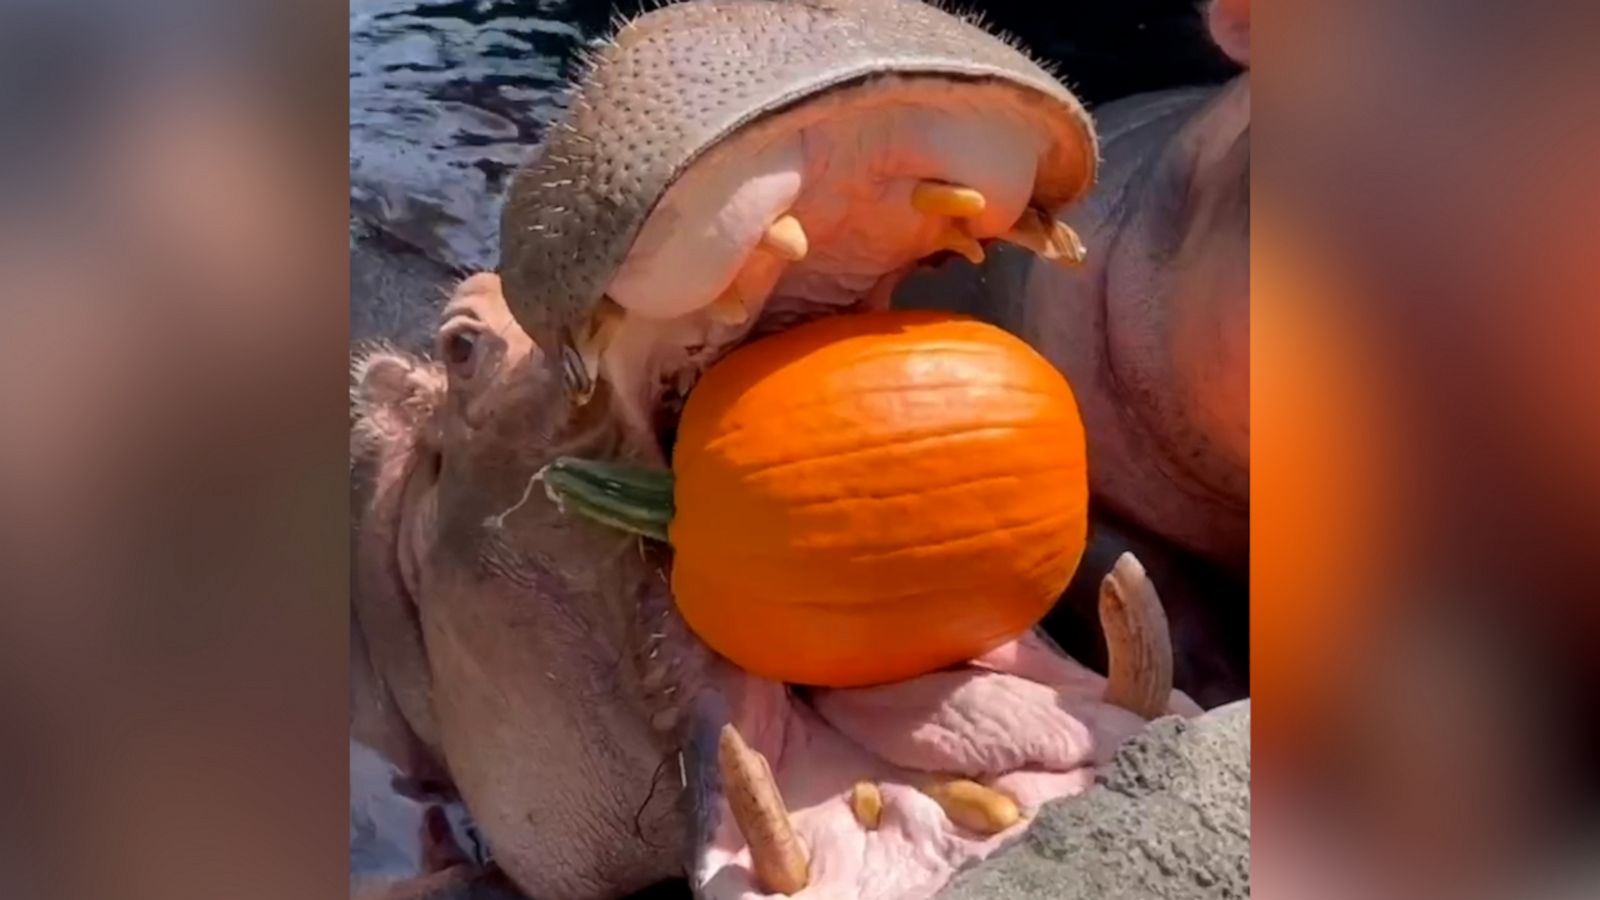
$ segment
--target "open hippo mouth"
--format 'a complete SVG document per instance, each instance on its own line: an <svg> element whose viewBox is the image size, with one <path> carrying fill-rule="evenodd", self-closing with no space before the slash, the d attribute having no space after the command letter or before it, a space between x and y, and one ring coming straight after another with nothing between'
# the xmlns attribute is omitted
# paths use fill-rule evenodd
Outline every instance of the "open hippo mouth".
<svg viewBox="0 0 1600 900"><path fill-rule="evenodd" d="M720 898L781 894L824 897L901 898L931 896L958 870L1021 832L1040 804L1087 788L1098 765L1154 714L1199 710L1170 689L1170 651L1158 600L1131 557L1108 579L1106 611L1116 665L1111 681L1073 662L1035 633L955 668L869 688L821 689L785 685L748 674L703 648L664 599L645 603L641 668L655 726L683 741L681 778L696 811L693 880L701 895ZM608 288L595 341L586 347L611 410L643 445L670 459L683 400L706 368L737 346L821 316L888 307L893 288L914 268L956 254L979 263L989 242L1003 240L1071 264L1083 254L1073 235L1034 204L1041 172L1083 166L1088 144L1041 131L1024 98L1006 85L968 86L956 104L940 82L894 81L815 103L735 136L714 148L671 186L644 225Z"/></svg>
<svg viewBox="0 0 1600 900"><path fill-rule="evenodd" d="M513 183L502 224L502 276L511 313L542 350L548 376L560 375L576 420L620 425L624 438L600 453L667 464L684 399L706 369L736 346L819 316L887 308L898 284L916 268L955 254L977 264L998 240L1070 266L1081 262L1085 249L1053 213L1084 196L1094 179L1098 155L1090 120L1068 90L1010 45L921 2L766 4L729 0L667 7L629 24L595 55L563 121ZM702 896L923 897L1021 831L1041 803L1083 789L1120 742L1157 714L1198 710L1170 689L1171 653L1159 604L1138 563L1126 557L1109 577L1102 601L1112 664L1109 678L1087 671L1034 633L959 666L894 683L847 690L793 687L744 672L704 647L678 615L662 580L638 599L634 660L653 730L675 752L689 804L693 885ZM650 547L650 561L670 566L670 550Z"/></svg>

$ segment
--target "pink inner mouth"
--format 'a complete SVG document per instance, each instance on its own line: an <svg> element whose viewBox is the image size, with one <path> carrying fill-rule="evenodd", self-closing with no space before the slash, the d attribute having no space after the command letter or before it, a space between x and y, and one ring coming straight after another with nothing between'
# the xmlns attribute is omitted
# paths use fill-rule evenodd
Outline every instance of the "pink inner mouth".
<svg viewBox="0 0 1600 900"><path fill-rule="evenodd" d="M1141 717L1105 702L1106 679L1069 659L1032 634L959 668L888 685L849 690L813 690L803 697L781 684L738 673L728 674L724 690L732 709L732 721L751 747L767 758L811 867L808 886L795 897L918 898L933 895L961 868L988 855L1024 831L1041 803L1081 792L1093 783L1096 766L1107 761L1122 741L1144 727ZM703 896L717 898L769 897L754 877L749 849L724 800L719 797L720 815L708 846L701 850L696 880ZM954 824L938 803L918 788L942 776L969 778L1013 799L1023 814L1018 823L996 835L979 834ZM874 831L858 823L848 799L853 786L862 781L876 782L883 800L882 818ZM1199 706L1175 691L1169 709L1177 715L1199 715Z"/></svg>

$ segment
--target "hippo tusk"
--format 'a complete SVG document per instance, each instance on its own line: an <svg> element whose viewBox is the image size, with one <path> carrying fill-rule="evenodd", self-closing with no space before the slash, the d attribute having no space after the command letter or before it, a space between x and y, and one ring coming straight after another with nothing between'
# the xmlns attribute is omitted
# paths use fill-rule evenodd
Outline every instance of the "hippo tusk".
<svg viewBox="0 0 1600 900"><path fill-rule="evenodd" d="M940 216L961 219L973 218L982 213L986 207L986 199L980 191L969 187L934 181L922 181L913 187L911 198L912 206L918 211L931 216Z"/></svg>
<svg viewBox="0 0 1600 900"><path fill-rule="evenodd" d="M602 297L586 335L580 339L565 341L561 349L563 374L570 395L578 406L585 405L592 396L599 378L601 357L622 323L624 315L623 308L608 297Z"/></svg>
<svg viewBox="0 0 1600 900"><path fill-rule="evenodd" d="M809 249L808 238L800 222L793 215L785 215L773 223L763 235L760 246L789 262L797 262L805 259Z"/></svg>
<svg viewBox="0 0 1600 900"><path fill-rule="evenodd" d="M934 800L952 822L962 828L987 836L997 834L1017 823L1022 816L1014 800L994 789L966 779L953 779L924 786L921 791Z"/></svg>
<svg viewBox="0 0 1600 900"><path fill-rule="evenodd" d="M1130 553L1123 553L1101 584L1099 612L1108 647L1108 681L1105 695L1107 702L1135 713L1146 719L1154 719L1168 712L1172 693L1173 659L1167 620L1159 597L1142 564Z"/></svg>
<svg viewBox="0 0 1600 900"><path fill-rule="evenodd" d="M721 731L718 750L718 763L724 790L734 819L750 850L753 874L762 890L789 895L806 888L810 878L807 854L791 823L781 795L765 758L748 746L733 724L726 724Z"/></svg>
<svg viewBox="0 0 1600 900"><path fill-rule="evenodd" d="M595 377L586 364L583 351L579 347L579 343L568 335L561 339L559 350L562 378L568 394L576 405L585 405L593 395L595 388Z"/></svg>
<svg viewBox="0 0 1600 900"><path fill-rule="evenodd" d="M876 830L880 824L883 807L882 792L874 782L864 781L855 784L850 792L849 801L852 812L857 821L867 830Z"/></svg>
<svg viewBox="0 0 1600 900"><path fill-rule="evenodd" d="M1027 249L1044 259L1070 267L1080 265L1086 258L1087 252L1080 238L1070 227L1037 208L1027 207L1010 231L1001 235L1001 239Z"/></svg>

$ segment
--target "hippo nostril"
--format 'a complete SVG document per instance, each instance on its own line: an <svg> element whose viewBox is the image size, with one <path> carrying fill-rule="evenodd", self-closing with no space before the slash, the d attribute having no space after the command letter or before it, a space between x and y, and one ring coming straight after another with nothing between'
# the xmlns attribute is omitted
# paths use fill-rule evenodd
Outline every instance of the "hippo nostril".
<svg viewBox="0 0 1600 900"><path fill-rule="evenodd" d="M458 331L449 335L444 342L444 356L447 363L454 367L466 366L471 360L476 344L476 336L470 332Z"/></svg>

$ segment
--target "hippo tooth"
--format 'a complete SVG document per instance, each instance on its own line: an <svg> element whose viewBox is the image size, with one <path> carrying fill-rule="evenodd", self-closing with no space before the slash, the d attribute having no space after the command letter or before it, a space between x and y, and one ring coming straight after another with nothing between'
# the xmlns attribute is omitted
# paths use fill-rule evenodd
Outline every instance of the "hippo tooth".
<svg viewBox="0 0 1600 900"><path fill-rule="evenodd" d="M950 250L959 254L975 265L980 265L984 262L985 254L981 245L966 229L962 223L952 221L946 223L938 239L938 248Z"/></svg>
<svg viewBox="0 0 1600 900"><path fill-rule="evenodd" d="M960 827L986 836L996 834L1015 824L1020 818L1020 812L1014 800L996 790L966 779L952 779L923 787L922 792L936 801L953 823Z"/></svg>
<svg viewBox="0 0 1600 900"><path fill-rule="evenodd" d="M930 216L943 216L961 219L973 218L982 213L988 204L981 191L968 187L935 181L923 181L914 186L911 196L912 207Z"/></svg>
<svg viewBox="0 0 1600 900"><path fill-rule="evenodd" d="M1123 553L1102 582L1099 600L1099 613L1106 638L1108 653L1107 702L1135 713L1146 719L1153 719L1166 713L1171 701L1173 670L1173 660L1167 620L1159 597L1144 568L1131 553Z"/></svg>
<svg viewBox="0 0 1600 900"><path fill-rule="evenodd" d="M1001 239L1028 249L1044 259L1071 267L1081 264L1086 257L1086 250L1080 238L1071 228L1035 207L1027 207L1010 231L1003 235Z"/></svg>
<svg viewBox="0 0 1600 900"><path fill-rule="evenodd" d="M794 830L782 798L765 758L748 746L732 723L721 729L718 750L718 764L725 794L735 822L749 847L753 874L762 890L788 895L803 890L810 880L809 864L806 852Z"/></svg>
<svg viewBox="0 0 1600 900"><path fill-rule="evenodd" d="M789 262L798 262L805 258L809 249L807 236L800 222L793 215L785 215L773 223L764 234L761 240L761 246Z"/></svg>
<svg viewBox="0 0 1600 900"><path fill-rule="evenodd" d="M875 783L863 781L855 784L851 791L849 801L853 813L858 823L868 830L875 830L879 827L883 806L881 791Z"/></svg>

